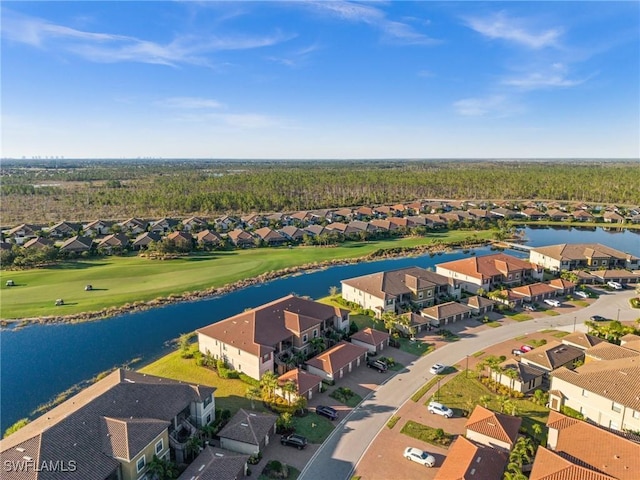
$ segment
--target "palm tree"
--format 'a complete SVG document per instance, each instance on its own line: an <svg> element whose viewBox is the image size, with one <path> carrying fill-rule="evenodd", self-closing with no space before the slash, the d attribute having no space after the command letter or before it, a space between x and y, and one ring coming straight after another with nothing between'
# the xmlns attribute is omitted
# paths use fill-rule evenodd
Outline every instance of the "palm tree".
<svg viewBox="0 0 640 480"><path fill-rule="evenodd" d="M250 400L252 409L256 409L254 404L255 400L257 400L261 398L261 391L259 387L255 386L249 386L246 391L245 396Z"/></svg>
<svg viewBox="0 0 640 480"><path fill-rule="evenodd" d="M534 434L534 438L535 438L537 444L540 445L541 441L541 437L540 436L543 430L541 425L538 423L533 423L531 428Z"/></svg>
<svg viewBox="0 0 640 480"><path fill-rule="evenodd" d="M519 377L519 375L518 371L514 368L504 368L503 371L504 375L508 377L510 380L510 394L513 395L514 391L515 380Z"/></svg>
<svg viewBox="0 0 640 480"><path fill-rule="evenodd" d="M506 407L507 407L509 402L509 398L506 396L500 395L496 395L495 399L498 403L500 407L500 411L504 414Z"/></svg>
<svg viewBox="0 0 640 480"><path fill-rule="evenodd" d="M188 458L195 458L200 451L201 447L201 442L199 438L195 436L190 437L186 444L185 450Z"/></svg>
<svg viewBox="0 0 640 480"><path fill-rule="evenodd" d="M398 319L397 315L393 312L386 312L382 314L382 320L384 323L385 328L387 329L389 334L391 334L393 329L396 325L398 323Z"/></svg>
<svg viewBox="0 0 640 480"><path fill-rule="evenodd" d="M489 403L491 400L491 396L486 394L481 396L480 396L478 400L484 407L484 408L488 408Z"/></svg>
<svg viewBox="0 0 640 480"><path fill-rule="evenodd" d="M286 394L286 398L289 406L291 406L292 403L291 398L293 394L297 394L297 386L293 381L289 380L281 386L281 390Z"/></svg>
<svg viewBox="0 0 640 480"><path fill-rule="evenodd" d="M271 399L273 397L275 390L278 386L278 381L277 377L273 371L268 371L261 377L260 384L263 394L263 398L267 399Z"/></svg>
<svg viewBox="0 0 640 480"><path fill-rule="evenodd" d="M310 340L309 343L310 346L313 354L321 352L326 348L325 343L323 338L319 337L315 337Z"/></svg>

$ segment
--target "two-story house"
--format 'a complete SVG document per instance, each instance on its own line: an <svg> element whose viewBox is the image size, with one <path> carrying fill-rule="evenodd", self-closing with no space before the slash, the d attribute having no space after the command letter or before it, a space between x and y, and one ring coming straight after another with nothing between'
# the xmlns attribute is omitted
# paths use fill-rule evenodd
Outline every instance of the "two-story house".
<svg viewBox="0 0 640 480"><path fill-rule="evenodd" d="M634 270L640 268L640 258L635 256L598 243L562 244L533 248L530 252L529 261L551 271L587 269L592 270L603 270L620 268Z"/></svg>
<svg viewBox="0 0 640 480"><path fill-rule="evenodd" d="M311 353L311 343L314 338L322 338L330 331L346 331L349 327L349 311L292 295L290 295L197 330L200 351L205 354L211 354L215 358L224 359L231 368L245 373L253 378L258 379L267 371L274 371L277 365L280 373L284 373L287 358L297 353L305 354Z"/></svg>
<svg viewBox="0 0 640 480"><path fill-rule="evenodd" d="M9 462L16 467L3 469L2 478L8 480L31 478L42 478L43 467L50 475L43 478L63 478L67 480L137 480L144 477L154 456L165 459L173 458L183 463L188 438L194 435L198 428L213 422L215 414L214 388L195 385L119 369L41 416L14 433L0 441L0 455L5 466Z"/></svg>

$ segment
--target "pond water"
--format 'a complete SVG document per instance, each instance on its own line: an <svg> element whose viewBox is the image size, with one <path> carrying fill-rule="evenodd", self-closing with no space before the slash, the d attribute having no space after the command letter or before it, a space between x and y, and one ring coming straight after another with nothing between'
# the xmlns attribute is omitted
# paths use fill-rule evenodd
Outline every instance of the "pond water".
<svg viewBox="0 0 640 480"><path fill-rule="evenodd" d="M77 324L37 325L13 331L5 329L0 335L0 427L3 431L19 419L27 416L37 407L77 383L91 378L99 373L137 358L147 361L168 352L167 342L186 333L291 293L317 298L326 296L331 286L340 286L340 280L385 270L416 266L425 268L440 263L466 257L472 253L456 251L434 256L426 255L339 266L280 279L209 299L171 305L146 311L118 316L107 320ZM526 228L524 232L528 245L537 246L560 243L597 242L640 256L640 232L624 231L615 234L602 230L536 229ZM473 251L477 255L490 253L488 246ZM525 253L509 251L515 255L526 257Z"/></svg>

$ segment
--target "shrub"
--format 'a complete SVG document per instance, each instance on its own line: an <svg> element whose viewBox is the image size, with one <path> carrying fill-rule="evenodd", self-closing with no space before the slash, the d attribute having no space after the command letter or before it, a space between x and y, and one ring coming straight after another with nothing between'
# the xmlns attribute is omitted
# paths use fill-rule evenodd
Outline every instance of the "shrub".
<svg viewBox="0 0 640 480"><path fill-rule="evenodd" d="M260 382L257 380L253 378L242 372L239 372L238 377L243 382L256 387L260 387Z"/></svg>
<svg viewBox="0 0 640 480"><path fill-rule="evenodd" d="M584 420L584 415L582 414L578 411L572 408L565 405L560 409L563 414L569 417L574 418L581 420Z"/></svg>

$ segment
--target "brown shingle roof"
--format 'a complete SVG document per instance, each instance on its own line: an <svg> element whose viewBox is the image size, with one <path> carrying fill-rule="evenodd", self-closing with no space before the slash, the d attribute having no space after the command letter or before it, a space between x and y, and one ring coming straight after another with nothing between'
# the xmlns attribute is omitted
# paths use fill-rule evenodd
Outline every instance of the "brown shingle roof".
<svg viewBox="0 0 640 480"><path fill-rule="evenodd" d="M557 341L553 341L543 346L536 348L528 352L521 356L521 361L526 360L542 367L549 371L553 370L571 361L580 359L584 354L583 350L569 345L565 345Z"/></svg>
<svg viewBox="0 0 640 480"><path fill-rule="evenodd" d="M558 260L582 260L588 257L612 257L622 259L626 259L630 255L623 252L601 244L595 243L588 244L582 243L576 244L563 244L541 247L537 247L532 250Z"/></svg>
<svg viewBox="0 0 640 480"><path fill-rule="evenodd" d="M342 283L372 295L378 298L385 299L411 293L413 291L425 289L439 285L448 285L449 280L445 276L417 267L410 267L401 269L384 272L380 272L368 275L342 280Z"/></svg>
<svg viewBox="0 0 640 480"><path fill-rule="evenodd" d="M552 287L548 284L539 282L532 284L526 285L510 288L511 292L517 295L529 297L535 297L541 295L552 294L556 294L556 289Z"/></svg>
<svg viewBox="0 0 640 480"><path fill-rule="evenodd" d="M496 304L496 301L480 296L472 296L461 300L461 303L465 304L470 307L475 308L479 308L477 309L488 307Z"/></svg>
<svg viewBox="0 0 640 480"><path fill-rule="evenodd" d="M501 479L505 468L507 464L508 456L500 450L491 448L471 441L460 435L449 449L444 462L435 477L435 480Z"/></svg>
<svg viewBox="0 0 640 480"><path fill-rule="evenodd" d="M376 346L383 342L387 342L390 336L387 332L384 332L370 328L366 328L353 334L351 338L361 341L361 342Z"/></svg>
<svg viewBox="0 0 640 480"><path fill-rule="evenodd" d="M241 408L231 419L227 425L218 433L219 437L237 441L253 445L259 445L270 431L272 431L278 417L272 414L249 411Z"/></svg>
<svg viewBox="0 0 640 480"><path fill-rule="evenodd" d="M307 365L310 365L330 374L337 372L342 368L368 352L367 348L358 346L345 341L341 341L333 347L307 361Z"/></svg>
<svg viewBox="0 0 640 480"><path fill-rule="evenodd" d="M517 439L520 426L522 422L520 418L491 411L477 404L466 424L465 428L500 441L508 443L512 446Z"/></svg>
<svg viewBox="0 0 640 480"><path fill-rule="evenodd" d="M640 444L633 442L607 430L583 421L567 417L554 411L550 411L547 426L558 431L555 452L564 458L619 480L637 480L640 469Z"/></svg>
<svg viewBox="0 0 640 480"><path fill-rule="evenodd" d="M178 480L236 480L244 476L244 470L248 460L249 456L222 449L206 446L204 449L179 477Z"/></svg>
<svg viewBox="0 0 640 480"><path fill-rule="evenodd" d="M344 316L348 311L306 299L290 295L197 330L197 332L260 357L274 350L275 344L292 337L292 330L288 329L285 323L286 313L301 315L296 321L292 316L289 321L292 328L298 320L303 322L298 328L310 325L313 318L318 325L322 322L331 320L336 316Z"/></svg>

